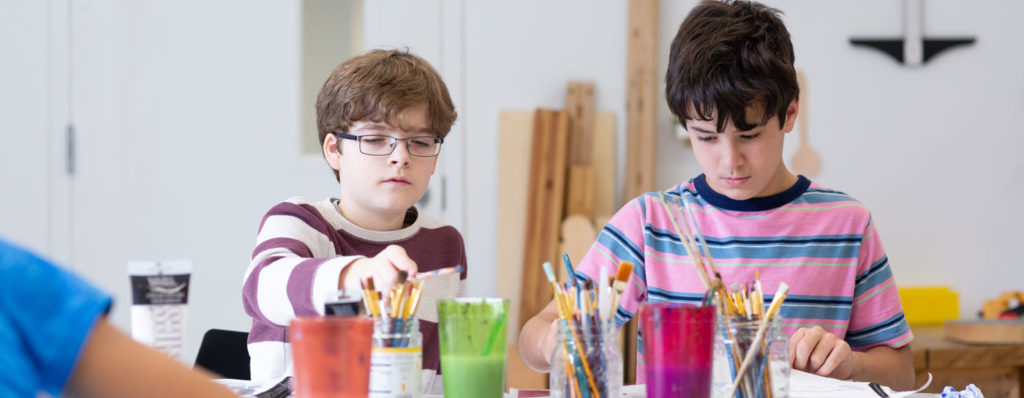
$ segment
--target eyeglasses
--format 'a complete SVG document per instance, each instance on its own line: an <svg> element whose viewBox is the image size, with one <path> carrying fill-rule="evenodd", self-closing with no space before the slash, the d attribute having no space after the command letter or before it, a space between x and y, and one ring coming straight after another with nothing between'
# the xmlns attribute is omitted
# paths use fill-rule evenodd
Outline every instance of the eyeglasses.
<svg viewBox="0 0 1024 398"><path fill-rule="evenodd" d="M345 133L337 133L338 138L353 140L357 141L361 153L373 156L385 156L391 154L394 150L398 141L405 141L407 150L412 156L425 157L433 157L438 155L443 142L443 138L435 136L421 136L402 138L397 138L385 135L364 135L358 136Z"/></svg>

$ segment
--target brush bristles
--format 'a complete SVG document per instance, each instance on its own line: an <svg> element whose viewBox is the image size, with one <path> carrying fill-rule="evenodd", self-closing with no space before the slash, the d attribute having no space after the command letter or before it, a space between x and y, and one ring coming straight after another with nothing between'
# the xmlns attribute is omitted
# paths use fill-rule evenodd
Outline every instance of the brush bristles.
<svg viewBox="0 0 1024 398"><path fill-rule="evenodd" d="M397 283L399 284L403 284L407 281L408 277L408 272L403 270L402 270L398 272L398 279Z"/></svg>
<svg viewBox="0 0 1024 398"><path fill-rule="evenodd" d="M556 280L552 266L550 262L546 262L544 263L543 264L543 268L546 275L550 282L556 282Z"/></svg>
<svg viewBox="0 0 1024 398"><path fill-rule="evenodd" d="M615 280L621 282L627 282L629 279L634 265L629 262L620 262L620 263Z"/></svg>

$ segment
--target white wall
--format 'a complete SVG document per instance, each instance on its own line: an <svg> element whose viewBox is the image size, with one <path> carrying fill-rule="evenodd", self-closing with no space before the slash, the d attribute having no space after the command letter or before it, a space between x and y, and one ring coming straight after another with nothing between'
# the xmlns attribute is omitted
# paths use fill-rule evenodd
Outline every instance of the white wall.
<svg viewBox="0 0 1024 398"><path fill-rule="evenodd" d="M189 356L193 356L202 332L211 327L248 328L240 302L241 279L262 213L276 201L297 194L320 198L337 190L322 161L298 156L299 16L295 3L263 2L185 3L147 11L145 20L121 21L116 11L135 2L76 2L77 7L103 15L121 45L94 43L107 58L93 59L94 74L108 80L174 65L169 71L192 81L182 86L155 86L168 94L142 106L134 96L154 94L145 87L122 84L116 90L78 80L75 98L107 104L93 112L77 108L74 114L87 137L113 125L136 134L136 142L111 141L83 142L83 156L104 157L102 170L82 170L95 187L144 193L146 207L105 206L97 197L84 198L102 211L74 227L83 233L106 234L113 228L149 226L188 216L198 227L191 231L152 229L156 235L116 233L113 240L90 247L77 246L70 258L88 254L72 267L119 297L114 321L126 329L127 282L123 263L136 258L193 258L198 266L189 333ZM898 1L770 1L782 10L795 42L798 66L805 70L809 84L811 143L825 161L817 181L850 193L872 208L900 284L948 284L960 291L965 314L1002 289L1020 289L1024 274L1014 255L1016 239L1024 235L1024 211L1016 206L1024 196L1024 161L1015 151L1024 146L1024 135L1012 115L1024 108L1024 58L1017 50L1024 30L1013 18L1024 13L1023 2L928 0L924 20L926 36L974 35L977 44L948 51L920 69L906 69L878 52L849 46L849 36L900 35L902 7ZM617 113L620 135L624 124L626 2L617 0L482 2L478 1L368 1L364 10L366 47L403 45L428 59L445 75L460 115L441 166L463 194L448 198L448 219L465 234L472 268L470 295L494 295L498 281L495 276L498 111L562 106L567 80L593 80L596 84L596 108ZM67 119L52 88L61 87L60 56L51 56L60 40L44 33L61 29L40 26L61 13L30 2L2 9L2 53L12 61L0 63L0 133L3 158L0 232L57 257L67 248L54 247L61 220L38 221L45 209L12 217L11 208L48 201L54 189L12 171L15 166L44 167L43 176L53 176L55 136ZM687 149L672 137L667 107L659 112L659 186L663 187L699 173ZM662 1L659 64L665 65L669 41L693 2ZM159 143L180 156L161 155L159 164L146 164L124 153L145 143ZM148 44L198 31L206 32L196 47L170 47L161 52L146 52ZM183 130L204 136L191 142L174 137ZM217 168L197 168L194 161L214 162ZM103 59L120 69L104 72ZM140 167L160 177L148 180ZM7 30L24 33L18 41Z"/></svg>

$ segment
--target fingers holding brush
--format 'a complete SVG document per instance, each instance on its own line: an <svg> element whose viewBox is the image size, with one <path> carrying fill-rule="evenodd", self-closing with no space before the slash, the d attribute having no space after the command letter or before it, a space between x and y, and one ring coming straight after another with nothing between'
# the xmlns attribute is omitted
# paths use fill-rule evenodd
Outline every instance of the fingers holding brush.
<svg viewBox="0 0 1024 398"><path fill-rule="evenodd" d="M374 280L375 289L381 292L386 292L398 284L416 276L417 264L410 258L402 247L395 245L390 245L374 257L355 260L344 272L342 278L346 279L353 278L357 281L370 278Z"/></svg>

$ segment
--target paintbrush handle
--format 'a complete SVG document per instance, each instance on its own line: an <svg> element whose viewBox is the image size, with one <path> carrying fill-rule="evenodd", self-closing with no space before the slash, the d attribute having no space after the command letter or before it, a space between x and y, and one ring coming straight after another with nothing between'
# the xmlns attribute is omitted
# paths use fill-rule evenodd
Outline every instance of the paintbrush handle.
<svg viewBox="0 0 1024 398"><path fill-rule="evenodd" d="M730 397L734 396L736 390L742 382L747 370L753 361L754 358L759 351L767 329L768 321L766 320L760 324L754 339L744 357L741 365L737 371L735 380L729 391L725 396Z"/></svg>

